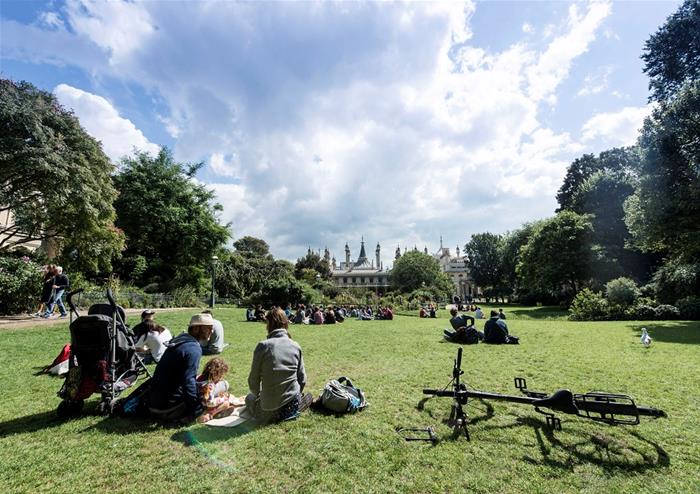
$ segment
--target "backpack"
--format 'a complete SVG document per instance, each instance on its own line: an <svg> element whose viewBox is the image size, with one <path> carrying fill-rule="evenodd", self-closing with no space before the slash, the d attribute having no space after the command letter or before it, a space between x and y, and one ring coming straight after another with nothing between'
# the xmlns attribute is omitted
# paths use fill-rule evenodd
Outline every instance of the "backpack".
<svg viewBox="0 0 700 494"><path fill-rule="evenodd" d="M364 408L368 405L364 394L360 389L355 387L351 381L345 377L341 377L336 380L332 380L327 383L321 395L321 403L325 409L338 413L350 413L355 412Z"/></svg>

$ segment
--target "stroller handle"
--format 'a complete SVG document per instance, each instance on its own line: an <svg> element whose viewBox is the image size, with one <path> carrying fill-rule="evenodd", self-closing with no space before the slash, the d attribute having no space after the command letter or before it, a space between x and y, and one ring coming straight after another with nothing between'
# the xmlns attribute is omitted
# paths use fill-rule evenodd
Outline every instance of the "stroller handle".
<svg viewBox="0 0 700 494"><path fill-rule="evenodd" d="M73 296L80 293L84 291L81 287L80 289L74 290L68 293L66 299L67 302L69 306L74 313L77 313L77 309L72 299Z"/></svg>
<svg viewBox="0 0 700 494"><path fill-rule="evenodd" d="M116 311L116 303L114 299L113 294L110 288L108 288L106 292L106 295L109 302L113 310Z"/></svg>

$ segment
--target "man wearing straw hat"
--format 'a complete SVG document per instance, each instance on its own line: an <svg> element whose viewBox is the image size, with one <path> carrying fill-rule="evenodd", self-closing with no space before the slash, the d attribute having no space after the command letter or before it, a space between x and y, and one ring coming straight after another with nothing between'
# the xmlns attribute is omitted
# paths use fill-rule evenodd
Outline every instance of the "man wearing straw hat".
<svg viewBox="0 0 700 494"><path fill-rule="evenodd" d="M209 340L213 329L214 321L210 314L197 314L191 317L187 333L182 333L172 340L157 365L152 379L149 397L149 408L153 417L165 420L180 420L191 421L203 412L202 404L197 394L196 377L202 353L201 343Z"/></svg>

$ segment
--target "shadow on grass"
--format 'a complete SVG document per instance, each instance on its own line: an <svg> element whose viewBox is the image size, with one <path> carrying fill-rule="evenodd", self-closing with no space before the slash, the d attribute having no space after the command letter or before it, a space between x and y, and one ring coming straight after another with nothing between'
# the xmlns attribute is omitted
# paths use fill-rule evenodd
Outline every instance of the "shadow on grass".
<svg viewBox="0 0 700 494"><path fill-rule="evenodd" d="M233 439L247 434L253 431L259 427L255 422L249 420L235 427L214 427L203 425L186 430L180 430L174 433L171 437L173 441L178 442L188 447L194 446L196 447L204 444Z"/></svg>
<svg viewBox="0 0 700 494"><path fill-rule="evenodd" d="M642 327L646 327L652 339L661 342L691 344L700 344L700 321L689 322L663 321L651 322L645 325L637 324L633 325L632 329L636 332L638 336L641 336Z"/></svg>
<svg viewBox="0 0 700 494"><path fill-rule="evenodd" d="M507 309L506 315L512 315L514 319L524 319L522 320L531 319L565 319L568 314L566 311L556 306L541 306L543 307L529 308L517 308Z"/></svg>
<svg viewBox="0 0 700 494"><path fill-rule="evenodd" d="M17 434L22 434L31 433L60 426L70 421L70 419L64 419L57 416L55 410L39 413L13 419L0 423L0 438L11 436Z"/></svg>
<svg viewBox="0 0 700 494"><path fill-rule="evenodd" d="M628 472L641 473L649 469L668 468L671 462L668 454L659 444L647 439L635 431L629 431L629 436L636 440L628 442L608 436L603 430L589 435L570 431L556 432L560 437L541 420L533 417L518 417L514 423L503 426L487 426L486 429L509 429L521 427L532 427L541 454L541 458L524 455L523 461L537 465L542 465L574 472L574 467L583 463L595 465L611 473L618 472ZM558 459L554 457L557 452L567 455L566 459ZM568 440L568 438L577 435L581 437L577 440Z"/></svg>

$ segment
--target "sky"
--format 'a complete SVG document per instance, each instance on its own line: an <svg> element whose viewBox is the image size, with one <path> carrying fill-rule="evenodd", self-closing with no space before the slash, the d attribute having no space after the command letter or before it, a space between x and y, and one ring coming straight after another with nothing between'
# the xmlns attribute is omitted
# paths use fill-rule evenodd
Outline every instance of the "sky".
<svg viewBox="0 0 700 494"><path fill-rule="evenodd" d="M88 133L101 141L106 154L115 162L137 149L154 153L166 145L180 162L205 162L196 179L215 191L222 208L221 221L231 223L232 240L249 234L267 240L274 256L294 260L312 249L328 248L340 262L346 241L356 259L363 236L370 254L380 241L385 268L390 264L397 246L437 251L441 235L447 248L463 247L472 234L488 231L500 233L517 228L524 222L552 216L557 206L555 196L570 162L580 155L633 144L644 117L649 113L647 80L640 57L646 39L678 8L680 1L510 2L196 2L178 1L120 2L3 0L0 4L0 76L29 82L54 94L65 107L73 110Z"/></svg>

